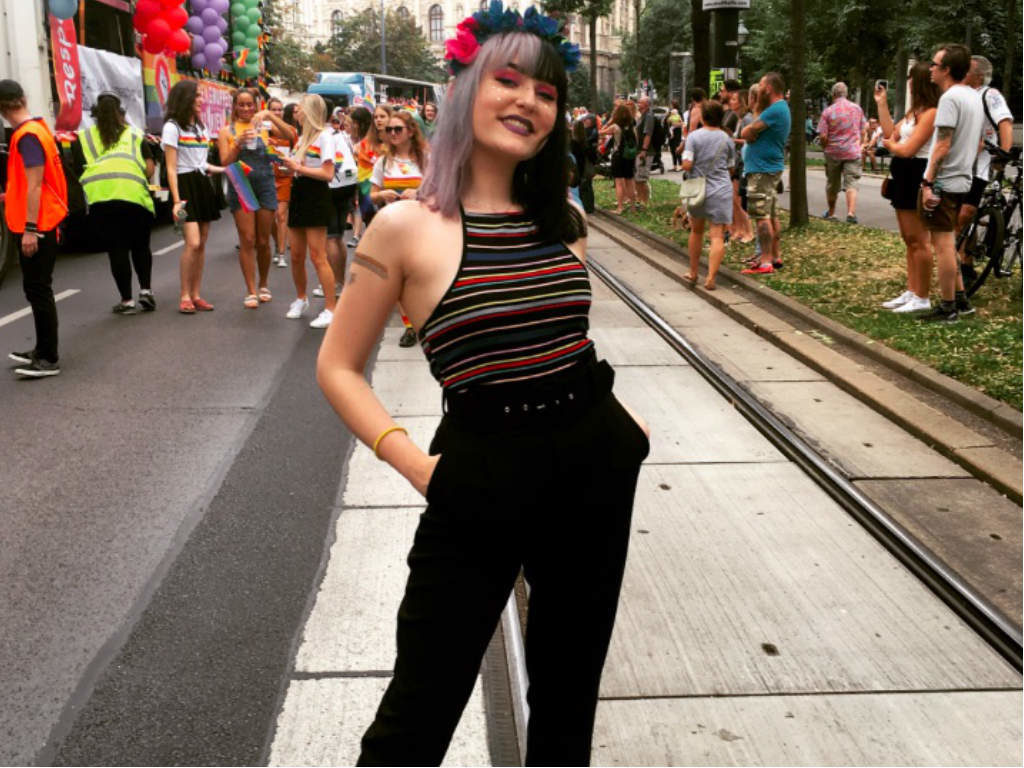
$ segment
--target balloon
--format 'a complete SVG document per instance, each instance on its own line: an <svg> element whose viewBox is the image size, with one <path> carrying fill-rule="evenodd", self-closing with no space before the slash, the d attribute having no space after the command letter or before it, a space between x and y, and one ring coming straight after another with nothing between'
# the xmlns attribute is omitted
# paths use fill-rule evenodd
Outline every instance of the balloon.
<svg viewBox="0 0 1024 768"><path fill-rule="evenodd" d="M232 41L236 47L244 47L246 42L247 36L246 31L241 29L235 29L232 33Z"/></svg>
<svg viewBox="0 0 1024 768"><path fill-rule="evenodd" d="M219 60L223 55L223 51L217 43L208 43L204 49L204 55L208 63Z"/></svg>
<svg viewBox="0 0 1024 768"><path fill-rule="evenodd" d="M160 14L163 8L159 0L138 0L136 6L135 19L147 21ZM143 23L143 29L147 24Z"/></svg>
<svg viewBox="0 0 1024 768"><path fill-rule="evenodd" d="M197 53L192 56L191 63L194 68L198 70L202 69L207 68L208 64L205 57L203 53Z"/></svg>
<svg viewBox="0 0 1024 768"><path fill-rule="evenodd" d="M247 9L257 9L259 5L259 0L242 0L243 4L245 5Z"/></svg>
<svg viewBox="0 0 1024 768"><path fill-rule="evenodd" d="M218 15L216 20L215 25L222 34L226 31L228 24L227 20L222 16Z"/></svg>
<svg viewBox="0 0 1024 768"><path fill-rule="evenodd" d="M221 36L219 30L214 26L208 26L203 29L202 36L207 43L212 43L220 39Z"/></svg>
<svg viewBox="0 0 1024 768"><path fill-rule="evenodd" d="M64 20L72 18L78 10L78 0L49 0L49 12L58 19Z"/></svg>
<svg viewBox="0 0 1024 768"><path fill-rule="evenodd" d="M191 53L194 55L203 52L205 44L205 40L200 36L194 36L191 41Z"/></svg>
<svg viewBox="0 0 1024 768"><path fill-rule="evenodd" d="M179 29L171 33L164 46L177 54L181 54L190 50L190 39L187 33L183 29Z"/></svg>
<svg viewBox="0 0 1024 768"><path fill-rule="evenodd" d="M190 0L190 8L193 15L200 16L205 8L209 7L209 0Z"/></svg>
<svg viewBox="0 0 1024 768"><path fill-rule="evenodd" d="M221 18L215 9L208 7L199 14L204 26L214 26L219 18Z"/></svg>
<svg viewBox="0 0 1024 768"><path fill-rule="evenodd" d="M262 14L259 8L254 7L250 8L246 11L246 15L251 23L257 23L261 17Z"/></svg>
<svg viewBox="0 0 1024 768"><path fill-rule="evenodd" d="M196 16L192 16L187 21L184 28L193 35L200 35L204 28L203 20Z"/></svg>
<svg viewBox="0 0 1024 768"><path fill-rule="evenodd" d="M163 52L163 40L158 41L148 35L144 37L143 43L143 47L148 53L157 54Z"/></svg>
<svg viewBox="0 0 1024 768"><path fill-rule="evenodd" d="M167 22L161 17L155 17L149 24L146 29L146 39L151 41L161 49L171 33L171 29Z"/></svg>
<svg viewBox="0 0 1024 768"><path fill-rule="evenodd" d="M162 5L166 8L171 9L182 6L182 0L159 0Z"/></svg>
<svg viewBox="0 0 1024 768"><path fill-rule="evenodd" d="M247 8L244 3L236 1L230 7L230 11L232 19L237 19L245 16Z"/></svg>
<svg viewBox="0 0 1024 768"><path fill-rule="evenodd" d="M230 4L229 0L207 0L207 7L216 10L219 15L222 15L228 11Z"/></svg>
<svg viewBox="0 0 1024 768"><path fill-rule="evenodd" d="M257 38L262 35L263 30L261 26L257 23L252 23L249 27L247 31L247 36L251 38Z"/></svg>
<svg viewBox="0 0 1024 768"><path fill-rule="evenodd" d="M187 12L182 7L178 7L165 10L162 16L172 31L181 29L187 22L189 17Z"/></svg>
<svg viewBox="0 0 1024 768"><path fill-rule="evenodd" d="M246 39L245 45L244 47L249 49L251 52L255 52L258 48L258 42L256 38L251 37Z"/></svg>

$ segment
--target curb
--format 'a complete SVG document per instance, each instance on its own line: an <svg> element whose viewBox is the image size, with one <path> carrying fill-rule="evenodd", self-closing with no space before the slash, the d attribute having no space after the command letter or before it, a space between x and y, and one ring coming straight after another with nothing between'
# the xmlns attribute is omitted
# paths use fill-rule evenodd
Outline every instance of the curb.
<svg viewBox="0 0 1024 768"><path fill-rule="evenodd" d="M713 294L705 294L707 301L824 375L847 392L866 402L924 441L1020 503L1022 499L1020 463L1002 450L977 447L970 440L950 441L947 435L971 431L949 418L940 430L932 418L915 419L905 411L917 402L888 382L855 382L857 366L848 363L826 345L809 339L798 331L796 338L766 323L765 310L744 310ZM1024 415L1009 406L934 370L928 366L827 318L756 281L723 266L718 274L735 285L749 291L761 301L794 315L816 330L838 340L895 372L964 407L1013 437L1021 437ZM679 277L615 233L600 226L603 222L617 227L631 237L654 246L667 257L682 264L686 256L676 243L645 230L632 223L599 210L589 218L601 232L668 276L678 281Z"/></svg>

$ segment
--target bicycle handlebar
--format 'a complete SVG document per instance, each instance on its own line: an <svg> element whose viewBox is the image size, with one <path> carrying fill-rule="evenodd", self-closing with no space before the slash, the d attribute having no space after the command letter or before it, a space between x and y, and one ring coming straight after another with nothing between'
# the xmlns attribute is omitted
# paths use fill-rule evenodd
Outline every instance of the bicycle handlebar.
<svg viewBox="0 0 1024 768"><path fill-rule="evenodd" d="M1021 156L1021 147L1015 146L1011 147L1009 151L1005 151L995 144L986 140L984 143L985 148L997 161L1006 162L1011 162L1018 161Z"/></svg>

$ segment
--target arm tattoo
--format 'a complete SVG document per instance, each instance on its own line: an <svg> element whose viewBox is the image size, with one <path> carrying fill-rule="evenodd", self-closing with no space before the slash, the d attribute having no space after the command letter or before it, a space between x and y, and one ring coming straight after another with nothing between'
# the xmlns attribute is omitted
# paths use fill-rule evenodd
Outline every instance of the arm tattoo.
<svg viewBox="0 0 1024 768"><path fill-rule="evenodd" d="M954 128L950 126L944 126L938 128L937 135L938 140L952 140L954 133Z"/></svg>
<svg viewBox="0 0 1024 768"><path fill-rule="evenodd" d="M379 261L357 251L353 259L353 263L365 267L379 277L386 280L389 276L389 272L386 266ZM354 279L354 274L351 280Z"/></svg>

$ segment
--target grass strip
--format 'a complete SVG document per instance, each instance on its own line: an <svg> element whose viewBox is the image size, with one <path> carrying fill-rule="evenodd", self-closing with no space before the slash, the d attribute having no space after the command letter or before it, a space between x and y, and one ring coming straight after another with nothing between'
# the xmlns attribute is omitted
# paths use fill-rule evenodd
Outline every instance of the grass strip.
<svg viewBox="0 0 1024 768"><path fill-rule="evenodd" d="M804 228L788 230L788 212L782 211L781 253L785 269L759 279L775 290L852 329L924 363L938 371L1020 410L1022 406L1022 332L1021 273L1006 279L989 278L971 300L978 312L953 324L921 322L912 316L895 314L880 307L881 302L900 294L905 288L906 270L905 247L898 233L814 219ZM675 242L685 253L689 232L671 229L671 215L677 204L678 184L667 180L652 179L652 204L643 212L627 210L622 217L647 230ZM613 181L597 177L594 183L597 207L610 211L616 207ZM728 245L724 264L738 270L753 253L754 246L735 243Z"/></svg>

